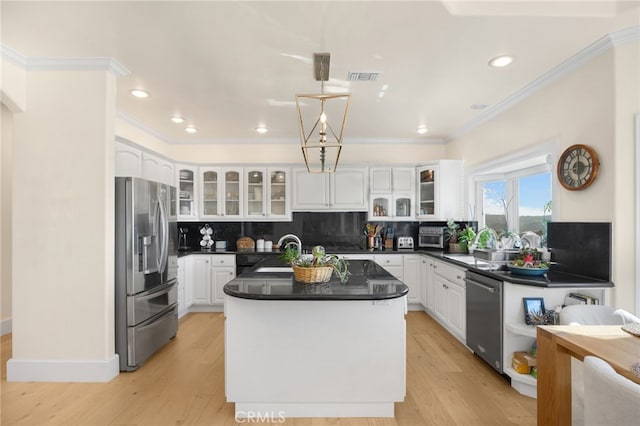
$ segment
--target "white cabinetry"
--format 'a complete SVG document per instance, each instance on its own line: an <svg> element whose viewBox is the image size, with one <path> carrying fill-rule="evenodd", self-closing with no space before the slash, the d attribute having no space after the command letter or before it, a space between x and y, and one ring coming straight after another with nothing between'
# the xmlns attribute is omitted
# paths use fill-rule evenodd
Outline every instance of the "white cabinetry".
<svg viewBox="0 0 640 426"><path fill-rule="evenodd" d="M193 305L221 305L224 301L224 294L223 289L224 285L235 278L235 255L193 255Z"/></svg>
<svg viewBox="0 0 640 426"><path fill-rule="evenodd" d="M417 182L417 208L416 214L418 220L445 220L449 218L462 219L464 213L462 208L463 202L463 178L462 161L456 160L442 160L422 166L416 168Z"/></svg>
<svg viewBox="0 0 640 426"><path fill-rule="evenodd" d="M459 340L464 344L466 340L466 285L464 280L465 274L465 269L458 268L444 262L433 260L433 313L436 319L450 332Z"/></svg>
<svg viewBox="0 0 640 426"><path fill-rule="evenodd" d="M173 163L169 161L147 152L142 152L142 176L146 179L153 181L160 182L168 185L175 186L175 182L174 167Z"/></svg>
<svg viewBox="0 0 640 426"><path fill-rule="evenodd" d="M197 208L198 204L198 168L193 166L184 165L176 165L176 177L178 196L178 203L177 207L178 217L179 220L193 220L198 218L198 212Z"/></svg>
<svg viewBox="0 0 640 426"><path fill-rule="evenodd" d="M200 219L207 220L213 219L222 220L237 220L242 218L244 209L243 196L244 192L243 183L243 168L231 168L199 167L199 179L200 188L199 192L200 200Z"/></svg>
<svg viewBox="0 0 640 426"><path fill-rule="evenodd" d="M178 259L178 313L179 317L185 316L193 302L193 290L192 286L193 282L192 263L193 256L185 256Z"/></svg>
<svg viewBox="0 0 640 426"><path fill-rule="evenodd" d="M139 148L130 145L121 141L115 141L115 176L134 177L140 177L149 180L175 186L174 167L172 162L154 154L146 152Z"/></svg>
<svg viewBox="0 0 640 426"><path fill-rule="evenodd" d="M373 260L386 270L388 272L401 281L404 281L403 255L390 254L388 255L380 254L373 255Z"/></svg>
<svg viewBox="0 0 640 426"><path fill-rule="evenodd" d="M414 216L413 208L415 193L415 170L412 168L370 168L370 181L369 220L381 221L388 220L413 220Z"/></svg>
<svg viewBox="0 0 640 426"><path fill-rule="evenodd" d="M309 173L306 168L294 168L293 172L293 196L292 211L320 211L324 210L341 211L365 211L367 207L367 168L338 169L335 173L328 174L320 173Z"/></svg>
<svg viewBox="0 0 640 426"><path fill-rule="evenodd" d="M291 220L289 181L290 175L289 169L285 168L244 168L245 196L244 213L246 219L263 220Z"/></svg>
<svg viewBox="0 0 640 426"><path fill-rule="evenodd" d="M142 177L142 151L139 149L119 141L115 141L115 176L120 177Z"/></svg>
<svg viewBox="0 0 640 426"><path fill-rule="evenodd" d="M526 325L524 319L524 308L522 299L526 297L539 297L544 299L545 309L550 310L557 306L562 306L566 295L572 292L577 292L598 298L601 304L606 304L607 289L603 288L550 288L522 285L504 282L503 301L503 348L502 359L504 372L511 377L511 386L522 394L535 398L537 397L537 380L528 374L520 374L511 368L513 353L519 351L530 351L533 343L536 339L536 326Z"/></svg>
<svg viewBox="0 0 640 426"><path fill-rule="evenodd" d="M417 304L421 303L421 294L423 286L421 278L422 260L421 256L417 254L406 254L402 256L403 258L403 282L409 287L409 292L407 300L409 304Z"/></svg>

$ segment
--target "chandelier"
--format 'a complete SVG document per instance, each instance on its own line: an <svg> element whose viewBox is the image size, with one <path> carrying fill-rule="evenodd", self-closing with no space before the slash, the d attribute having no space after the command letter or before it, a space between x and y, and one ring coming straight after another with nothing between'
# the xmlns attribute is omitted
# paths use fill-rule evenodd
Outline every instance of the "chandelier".
<svg viewBox="0 0 640 426"><path fill-rule="evenodd" d="M314 53L314 72L316 81L321 81L321 94L306 94L296 95L296 107L298 115L298 121L302 151L307 168L310 173L331 173L335 172L341 151L344 130L346 123L350 100L350 94L346 93L334 94L324 94L324 82L329 80L329 71L330 53ZM332 126L339 121L339 127ZM334 129L338 129L337 133Z"/></svg>

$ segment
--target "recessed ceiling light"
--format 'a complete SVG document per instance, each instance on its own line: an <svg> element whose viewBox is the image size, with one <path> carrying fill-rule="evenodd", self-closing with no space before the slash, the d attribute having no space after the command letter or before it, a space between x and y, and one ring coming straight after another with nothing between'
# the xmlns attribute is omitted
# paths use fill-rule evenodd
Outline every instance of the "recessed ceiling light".
<svg viewBox="0 0 640 426"><path fill-rule="evenodd" d="M512 63L513 61L513 57L505 55L501 56L499 56L494 58L489 61L489 65L493 67L503 67L508 65Z"/></svg>
<svg viewBox="0 0 640 426"><path fill-rule="evenodd" d="M133 89L129 91L132 95L138 98L146 98L150 96L149 92L145 91L147 90L139 89Z"/></svg>
<svg viewBox="0 0 640 426"><path fill-rule="evenodd" d="M173 116L172 118L171 116L171 121L178 124L182 123L186 120L182 117L178 116Z"/></svg>
<svg viewBox="0 0 640 426"><path fill-rule="evenodd" d="M488 105L484 104L473 104L469 107L474 110L479 110L486 109Z"/></svg>
<svg viewBox="0 0 640 426"><path fill-rule="evenodd" d="M419 134L424 134L428 132L428 128L425 126L421 126L417 128L416 131Z"/></svg>
<svg viewBox="0 0 640 426"><path fill-rule="evenodd" d="M268 132L268 128L264 126L259 126L255 128L256 132L263 134Z"/></svg>
<svg viewBox="0 0 640 426"><path fill-rule="evenodd" d="M192 134L197 132L198 130L198 129L192 126L189 126L185 128L185 131Z"/></svg>

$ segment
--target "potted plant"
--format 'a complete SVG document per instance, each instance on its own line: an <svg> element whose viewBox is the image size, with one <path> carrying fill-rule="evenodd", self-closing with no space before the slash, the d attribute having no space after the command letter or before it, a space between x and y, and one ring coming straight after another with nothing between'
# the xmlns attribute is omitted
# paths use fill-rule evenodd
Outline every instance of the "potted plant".
<svg viewBox="0 0 640 426"><path fill-rule="evenodd" d="M458 233L459 225L455 223L453 219L449 219L447 222L446 234L447 234L449 241L449 252L454 253L459 253L463 252L463 251L459 244Z"/></svg>
<svg viewBox="0 0 640 426"><path fill-rule="evenodd" d="M470 246L473 242L476 236L474 229L470 226L468 226L464 229L458 232L458 243L464 253L468 252Z"/></svg>
<svg viewBox="0 0 640 426"><path fill-rule="evenodd" d="M350 274L348 270L348 263L344 258L340 258L336 255L327 255L323 246L314 246L311 255L300 255L297 250L291 247L287 247L281 257L286 262L292 266L296 281L308 284L329 282L331 276L334 271L342 283L346 283Z"/></svg>

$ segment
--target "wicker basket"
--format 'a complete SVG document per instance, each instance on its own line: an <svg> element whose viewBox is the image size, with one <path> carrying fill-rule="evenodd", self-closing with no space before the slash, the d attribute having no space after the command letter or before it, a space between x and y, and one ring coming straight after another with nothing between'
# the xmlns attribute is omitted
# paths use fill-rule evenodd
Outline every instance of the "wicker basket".
<svg viewBox="0 0 640 426"><path fill-rule="evenodd" d="M333 271L333 267L329 266L311 267L302 267L294 265L293 267L294 277L296 281L307 284L322 283L328 282L330 279Z"/></svg>

